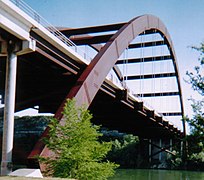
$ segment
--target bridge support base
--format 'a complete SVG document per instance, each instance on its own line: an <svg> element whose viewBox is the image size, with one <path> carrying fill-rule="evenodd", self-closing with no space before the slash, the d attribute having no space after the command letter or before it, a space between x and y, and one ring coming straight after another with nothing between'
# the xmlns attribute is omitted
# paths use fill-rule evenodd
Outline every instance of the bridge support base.
<svg viewBox="0 0 204 180"><path fill-rule="evenodd" d="M5 98L4 119L3 131L2 150L2 154L1 171L1 175L8 175L12 170L12 154L13 146L14 126L14 121L15 103L16 81L17 61L17 56L15 53L15 45L16 44L9 40L7 50L8 56L7 54L6 74L6 79L5 94Z"/></svg>
<svg viewBox="0 0 204 180"><path fill-rule="evenodd" d="M175 156L174 152L171 150L173 150L172 146L176 144L173 144L173 139L162 139L158 138L160 139L150 139L148 140L149 146L149 152L148 150L149 156L149 161L150 165L154 168L165 168L167 159L168 158L167 154L170 154L171 156ZM175 141L174 143L176 143Z"/></svg>

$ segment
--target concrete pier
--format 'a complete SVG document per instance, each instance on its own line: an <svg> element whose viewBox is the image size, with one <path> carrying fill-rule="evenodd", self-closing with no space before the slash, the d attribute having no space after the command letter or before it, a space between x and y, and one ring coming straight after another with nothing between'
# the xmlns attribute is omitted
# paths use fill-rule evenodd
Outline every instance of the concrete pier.
<svg viewBox="0 0 204 180"><path fill-rule="evenodd" d="M2 175L8 175L12 170L12 155L13 145L14 125L14 119L15 105L16 85L16 81L17 61L17 56L15 53L15 44L13 41L9 41L8 44L7 49L7 53L6 74L5 96L4 120L3 130L2 150L1 174Z"/></svg>

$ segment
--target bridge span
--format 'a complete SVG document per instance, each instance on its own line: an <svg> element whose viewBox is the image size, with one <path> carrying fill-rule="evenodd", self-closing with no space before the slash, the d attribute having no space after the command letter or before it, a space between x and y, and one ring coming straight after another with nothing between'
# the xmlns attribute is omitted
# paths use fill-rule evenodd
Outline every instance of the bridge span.
<svg viewBox="0 0 204 180"><path fill-rule="evenodd" d="M62 112L64 104L67 98L75 98L78 106L86 104L94 116L93 123L101 124L105 127L123 132L135 134L143 138L164 138L171 139L176 137L182 139L185 135L185 124L180 120L184 114L178 67L175 53L172 41L166 27L160 19L151 15L145 15L134 18L128 22L116 24L79 28L56 28L52 26L33 10L20 0L0 0L0 40L1 44L0 53L0 90L3 105L1 109L1 116L4 111L4 122L10 125L10 128L4 129L3 151L5 154L1 157L6 159L4 163L8 164L8 151L12 151L12 136L9 143L7 138L12 130L13 113L29 108L38 108L39 112L46 112L53 113L59 121L63 120ZM47 155L48 151L39 140L35 146L29 157L41 154ZM47 136L48 129L46 129L42 136ZM10 142L10 150L5 148ZM172 121L167 118L172 119L177 119Z"/></svg>

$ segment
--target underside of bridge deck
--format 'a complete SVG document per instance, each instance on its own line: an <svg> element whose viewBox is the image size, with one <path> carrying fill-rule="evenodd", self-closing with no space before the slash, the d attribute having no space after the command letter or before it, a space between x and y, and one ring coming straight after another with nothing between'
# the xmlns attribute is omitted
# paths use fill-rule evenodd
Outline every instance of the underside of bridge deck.
<svg viewBox="0 0 204 180"><path fill-rule="evenodd" d="M34 39L35 37L37 47L35 52L30 53L18 56L16 98L16 104L15 111L25 110L24 109L37 107L40 112L44 112L55 113L67 94L76 83L86 66L85 64L80 64L74 61L59 50L54 47L44 39L38 36L35 32L31 32ZM89 108L94 115L93 122L101 125L110 129L116 129L123 132L130 133L144 137L157 137L162 136L171 137L175 135L183 135L171 125L167 123L167 127L160 117L152 117L148 115L147 111L143 111L143 104L141 109L134 108L131 103L129 103L127 99L121 99L120 95L121 92L104 81L104 82L94 99ZM6 56L0 56L0 91L2 96L4 96L6 63ZM108 28L119 28L125 24L120 24L117 26L108 26ZM6 33L6 39L13 38L13 37ZM91 31L96 28L85 29L82 31ZM104 28L102 27L97 29L100 30ZM3 113L3 107L0 112Z"/></svg>
<svg viewBox="0 0 204 180"><path fill-rule="evenodd" d="M18 59L17 87L16 104L16 111L18 111L38 106L40 112L44 112L55 113L60 104L66 96L67 93L76 81L78 76L58 65L40 53L36 52L17 57ZM105 83L98 92L94 100L89 108L93 116L93 123L99 124L110 129L116 129L122 132L130 133L144 137L174 136L171 131L166 129L163 125L158 123L155 119L149 117L141 110L136 110L128 105L127 103L118 96L118 90L113 88L107 91L106 88L111 85ZM0 91L4 93L5 79L5 57L0 57L0 74L1 72L0 81Z"/></svg>
<svg viewBox="0 0 204 180"><path fill-rule="evenodd" d="M67 92L71 87L76 80L77 77L72 75L71 73L53 63L53 62L49 60L45 57L38 53L31 53L23 56L18 57L18 65L16 97L16 105L15 112L29 108L34 108L35 106L39 106L39 112L49 112L54 113L58 107L65 97ZM0 89L1 92L4 92L5 84L5 58L1 58L0 63L1 70Z"/></svg>
<svg viewBox="0 0 204 180"><path fill-rule="evenodd" d="M96 124L104 126L102 127L107 127L108 129L117 130L120 132L128 133L132 134L137 135L143 138L155 138L164 137L171 138L175 136L179 136L176 134L172 133L172 129L168 129L168 125L166 128L163 123L157 123L159 122L155 119L157 118L152 118L146 114L141 110L137 110L128 105L126 102L115 97L109 95L102 90L100 90L97 94L94 100L89 109L93 115L93 122Z"/></svg>

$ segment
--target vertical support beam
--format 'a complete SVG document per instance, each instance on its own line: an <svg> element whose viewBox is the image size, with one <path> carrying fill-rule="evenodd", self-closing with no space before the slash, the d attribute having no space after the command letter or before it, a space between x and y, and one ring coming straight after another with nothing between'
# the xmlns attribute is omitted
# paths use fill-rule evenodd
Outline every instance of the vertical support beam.
<svg viewBox="0 0 204 180"><path fill-rule="evenodd" d="M16 80L17 60L17 56L15 53L15 44L13 41L9 41L8 44L7 49L7 53L6 74L5 96L4 120L3 130L2 151L1 173L1 175L8 175L12 170L12 153L13 147L14 127L14 116L15 104Z"/></svg>
<svg viewBox="0 0 204 180"><path fill-rule="evenodd" d="M173 146L172 138L170 138L170 150L172 153L173 147L172 144Z"/></svg>
<svg viewBox="0 0 204 180"><path fill-rule="evenodd" d="M161 163L162 159L162 150L159 154L159 160ZM160 137L159 142L159 147L162 148L162 139Z"/></svg>
<svg viewBox="0 0 204 180"><path fill-rule="evenodd" d="M180 149L181 153L181 157L184 158L184 149L183 151L184 145L183 144L184 142L185 141L181 140L180 145L181 146ZM183 160L184 160L184 159L183 158Z"/></svg>
<svg viewBox="0 0 204 180"><path fill-rule="evenodd" d="M151 163L152 154L152 150L151 139L149 139L149 163Z"/></svg>

